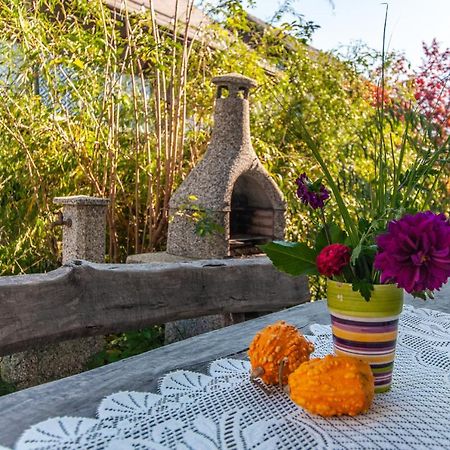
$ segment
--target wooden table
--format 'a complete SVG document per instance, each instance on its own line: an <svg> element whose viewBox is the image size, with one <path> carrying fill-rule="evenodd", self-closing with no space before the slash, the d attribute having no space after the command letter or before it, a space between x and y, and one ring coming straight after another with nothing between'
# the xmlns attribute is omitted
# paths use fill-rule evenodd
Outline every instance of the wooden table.
<svg viewBox="0 0 450 450"><path fill-rule="evenodd" d="M315 323L326 324L330 323L324 300L294 307L256 319L228 327L150 351L146 353L77 375L14 393L0 398L0 445L12 447L23 431L30 426L51 417L68 415L72 416L95 417L96 409L102 399L109 394L122 390L155 391L158 379L167 372L181 368L204 372L209 362L218 358L229 357L243 357L251 340L256 332L268 324L281 319L294 324L307 334L310 325ZM434 301L423 302L407 296L406 303L414 306L435 309L450 313L450 284L446 284Z"/></svg>

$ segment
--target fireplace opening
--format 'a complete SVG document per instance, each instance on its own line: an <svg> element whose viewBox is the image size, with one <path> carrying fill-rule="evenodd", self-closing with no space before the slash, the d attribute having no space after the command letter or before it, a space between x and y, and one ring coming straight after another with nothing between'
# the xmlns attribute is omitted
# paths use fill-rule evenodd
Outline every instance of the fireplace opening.
<svg viewBox="0 0 450 450"><path fill-rule="evenodd" d="M252 255L263 253L258 249L257 245L266 243L274 239L274 210L268 197L264 191L252 177L247 175L242 175L237 180L233 188L231 200L229 253L232 257Z"/></svg>

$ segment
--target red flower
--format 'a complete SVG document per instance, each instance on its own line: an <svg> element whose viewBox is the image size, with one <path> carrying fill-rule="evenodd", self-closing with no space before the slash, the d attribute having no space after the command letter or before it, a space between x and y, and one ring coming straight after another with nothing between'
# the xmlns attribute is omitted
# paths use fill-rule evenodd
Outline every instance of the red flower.
<svg viewBox="0 0 450 450"><path fill-rule="evenodd" d="M350 261L351 249L345 245L341 244L332 244L323 248L317 257L316 262L319 273L328 277L332 277L334 275L339 275L344 267L348 265Z"/></svg>

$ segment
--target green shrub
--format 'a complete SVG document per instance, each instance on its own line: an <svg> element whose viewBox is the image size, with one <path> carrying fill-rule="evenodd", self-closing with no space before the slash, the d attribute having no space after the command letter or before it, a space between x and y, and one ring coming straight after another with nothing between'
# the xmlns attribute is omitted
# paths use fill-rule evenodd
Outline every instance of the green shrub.
<svg viewBox="0 0 450 450"><path fill-rule="evenodd" d="M32 3L13 0L0 3L0 90L2 99L0 108L0 274L47 271L58 265L60 231L49 227L56 210L51 201L54 196L85 194L107 197L111 200L108 215L108 259L123 262L127 254L164 249L170 195L206 150L212 122L213 87L209 79L220 73L239 72L256 79L259 86L252 94L251 126L255 150L287 198L287 239L307 236L317 225L311 213L302 207L295 195L295 178L304 171L314 179L319 172L300 133L292 133L292 123L300 117L320 146L328 167L342 189L353 214L364 215L365 200L371 195L371 180L377 175L369 169L378 132L373 97L374 83L366 79L371 56L359 54L353 61L342 61L330 54L315 51L302 42L310 35L312 24L303 21L276 28L261 28L248 21L240 0L225 1L216 13L220 23L210 25L208 39L192 42L180 38L174 31L155 26L151 12L133 17L123 10L120 18L105 7L101 0L68 2L60 0L38 0ZM422 133L408 143L405 160L417 162L438 147L448 145ZM388 105L392 109L385 141L396 151L406 125L394 105ZM395 77L396 65L392 64L386 79L405 101L412 100L412 87ZM432 174L427 174L435 205L444 204L447 194L444 183L433 184ZM435 164L442 169L448 161L448 152ZM418 114L417 129L429 129ZM314 284L315 297L321 295L320 286Z"/></svg>

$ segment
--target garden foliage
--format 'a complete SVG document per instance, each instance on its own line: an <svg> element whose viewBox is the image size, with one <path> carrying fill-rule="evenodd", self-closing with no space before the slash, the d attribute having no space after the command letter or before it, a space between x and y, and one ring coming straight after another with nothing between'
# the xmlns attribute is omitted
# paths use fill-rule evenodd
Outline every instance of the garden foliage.
<svg viewBox="0 0 450 450"><path fill-rule="evenodd" d="M350 208L350 214L365 215L366 199L372 195L371 183L377 175L372 169L380 134L376 119L381 101L386 107L388 125L385 133L386 151L399 152L405 132L407 105L417 129L423 131L409 138L403 158L405 166L400 183L408 178L408 164L416 164L448 145L448 121L432 124L434 116L429 112L436 100L448 99L449 85L444 78L439 86L443 94L430 98L428 73L436 77L448 70L449 58L434 44L432 55L425 53L424 64L441 56L441 62L417 78L404 64L401 68L392 57L386 68L386 91L380 91L378 70L367 55L354 54L344 60L304 45L315 26L301 17L284 25L279 14L277 27L265 27L248 19L239 0L224 1L211 12L217 21L208 25L208 32L192 40L184 39L186 17L179 18L170 30L157 26L152 10L134 17L124 11L112 12L99 0L37 0L30 2L0 0L0 187L0 273L6 274L48 270L58 265L58 231L49 227L54 218L53 196L82 194L101 196L111 199L108 215L109 260L122 262L127 254L164 249L170 195L202 155L206 147L212 123L213 88L210 77L221 73L239 72L256 79L260 87L252 94L252 142L263 163L285 194L289 208L287 238L307 237L318 225L313 215L300 209L293 186L298 175L306 170L313 179L321 173L307 143L308 135L320 148L326 165ZM433 173L426 173L428 192L419 192L410 202L444 204L448 194L445 183L434 183ZM433 171L448 171L448 153L441 152Z"/></svg>
<svg viewBox="0 0 450 450"><path fill-rule="evenodd" d="M448 99L450 56L435 43L425 48L424 65L415 73L409 69L404 59L388 54L384 90L380 86L379 55L354 47L342 58L315 50L305 44L317 26L298 15L285 24L283 6L273 18L277 25L265 27L248 19L241 0L222 0L208 11L215 20L193 40L184 38L190 21L189 12L167 29L157 25L152 9L133 17L126 10L110 11L101 0L0 0L0 221L0 275L47 271L58 266L60 230L49 227L56 212L52 197L83 194L109 198L107 255L110 261L124 261L128 254L164 249L170 195L205 152L211 130L214 93L211 78L222 73L238 72L256 79L259 86L251 95L251 123L254 149L287 198L287 239L313 242L313 232L319 225L315 215L301 207L295 194L295 179L305 171L315 180L321 172L306 140L312 137L352 215L366 216L366 206L376 174L372 169L380 134L376 118L383 103L388 121L384 138L389 151L398 152L402 144L408 110L418 132L408 139L403 159L405 166L399 183L406 182L410 163L420 167L421 159L433 157L436 149L447 149L435 162L432 173L424 173L426 190L411 197L411 203L427 202L448 210ZM162 329L157 327L140 332L108 337L108 347L91 362L95 366L151 348L162 339ZM324 296L319 283L312 278L313 297ZM443 181L434 183L436 173L444 173ZM209 221L198 223L202 230L209 230ZM205 217L200 205L192 211Z"/></svg>

